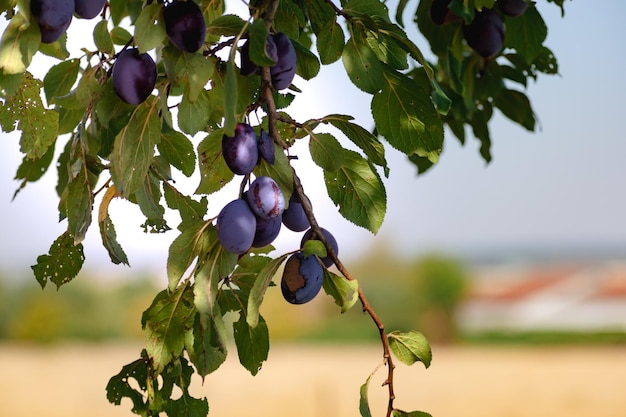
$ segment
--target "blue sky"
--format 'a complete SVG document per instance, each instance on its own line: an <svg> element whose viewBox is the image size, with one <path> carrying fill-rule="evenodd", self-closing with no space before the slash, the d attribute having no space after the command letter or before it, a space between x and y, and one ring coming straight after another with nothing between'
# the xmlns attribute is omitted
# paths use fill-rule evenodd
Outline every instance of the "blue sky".
<svg viewBox="0 0 626 417"><path fill-rule="evenodd" d="M398 153L389 147L387 156L393 171L386 183L388 194L388 213L379 235L375 237L341 218L325 195L321 173L313 164L303 158L297 166L321 224L333 232L346 259L356 259L372 245L386 244L407 256L434 249L455 253L485 250L526 247L569 247L626 246L626 195L623 184L626 179L626 142L623 134L626 61L624 51L626 3L615 0L587 1L567 1L565 18L561 19L559 9L540 0L540 9L549 26L548 45L558 57L560 76L543 76L527 90L539 119L539 130L532 134L496 114L491 126L493 162L487 166L478 155L478 143L471 137L463 148L452 135L447 135L445 148L439 164L424 176L416 177L414 168ZM40 182L27 186L12 203L12 195L18 184L13 178L20 161L18 136L0 133L0 269L28 270L38 255L46 253L53 240L65 230L65 223L57 224L57 199L53 189L57 177L53 169ZM333 113L353 114L364 127L370 127L369 98L350 86L340 66L322 68L322 76L310 85L299 82L304 91L292 113L298 120ZM110 215L117 226L120 242L127 252L133 269L152 268L163 273L169 242L176 236L174 231L161 236L143 234L139 226L144 221L135 207L116 199ZM128 268L111 265L99 241L98 227L94 224L85 241L86 267L112 273L128 273ZM276 244L281 251L295 249L300 239L299 234L284 230ZM210 200L211 215L237 194L233 188ZM196 187L189 182L188 191Z"/></svg>

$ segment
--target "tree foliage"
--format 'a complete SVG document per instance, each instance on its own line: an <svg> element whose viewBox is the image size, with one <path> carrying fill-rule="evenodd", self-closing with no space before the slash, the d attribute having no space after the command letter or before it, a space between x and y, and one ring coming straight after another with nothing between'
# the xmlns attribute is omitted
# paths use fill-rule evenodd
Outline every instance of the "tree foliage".
<svg viewBox="0 0 626 417"><path fill-rule="evenodd" d="M379 330L388 376L389 401L386 416L427 415L421 412L404 412L393 407L393 355L402 362L430 364L430 347L420 332L388 332L356 282L321 233L310 204L291 162L291 148L297 141L308 141L312 160L322 169L328 194L343 217L375 234L382 225L387 205L383 178L390 174L383 146L385 142L405 154L421 174L437 162L443 149L444 125L463 143L469 130L481 143L481 157L491 160L489 122L495 110L529 130L535 129L535 116L524 90L530 78L558 72L556 57L544 44L548 29L533 2L521 16L511 18L498 9L496 0L451 0L444 25L435 24L430 16L431 0L400 0L392 10L381 0L252 0L245 15L227 14L224 0L196 0L205 23L203 46L196 52L183 51L171 42L164 18L165 3L151 0L109 0L93 24L94 51L84 47L76 54L69 53L67 33L50 43L42 43L44 27L28 0L4 0L0 9L9 22L0 41L0 125L5 132L21 131L20 147L24 157L16 176L22 187L39 179L52 165L58 169L59 215L68 228L33 265L34 276L43 288L50 280L59 288L78 275L84 260L82 241L96 219L104 246L115 264L130 263L107 210L119 197L137 205L145 216L145 232L177 234L169 249L167 264L168 287L159 292L140 320L148 342L139 359L123 367L107 386L107 399L118 405L123 397L131 398L135 414L200 416L208 413L208 400L193 398L188 390L192 373L206 376L220 366L228 352L225 313L239 314L233 330L239 362L254 375L259 371L269 352L269 329L259 309L288 253L273 255L271 246L251 250L238 256L225 250L217 237L215 219L206 217L210 197L232 181L238 181L243 194L251 175L235 176L225 164L220 143L223 136L232 136L238 123L246 122L269 133L276 151L275 163L260 161L252 175L274 177L287 201L293 193L299 198L314 231L323 245L307 245L307 255L332 258L340 274L325 270L323 287L344 312L359 300ZM341 61L351 83L370 96L374 132L354 123L351 114L312 114L309 120L296 120L289 115L289 105L299 98L300 87L336 61ZM157 75L154 88L145 101L133 106L120 98L118 83L112 81L112 69L119 55L131 47L154 58ZM505 28L504 44L495 57L482 57L467 45L462 28L484 9L495 9ZM285 33L295 50L297 77L289 88L278 91L272 86L274 61L265 46L268 34ZM411 21L429 43L434 60L430 63L405 30L407 10ZM41 81L28 70L36 53L56 60ZM190 176L197 171L201 176L194 195L182 193L172 179L178 175ZM240 71L243 44L249 41L249 58L260 70L244 76ZM174 232L163 216L166 210L178 211L181 221ZM360 412L371 416L367 399L368 381L361 388ZM346 137L337 138L323 128L328 124ZM172 397L174 384L183 394ZM563 0L549 0L563 9ZM53 165L55 149L62 149Z"/></svg>

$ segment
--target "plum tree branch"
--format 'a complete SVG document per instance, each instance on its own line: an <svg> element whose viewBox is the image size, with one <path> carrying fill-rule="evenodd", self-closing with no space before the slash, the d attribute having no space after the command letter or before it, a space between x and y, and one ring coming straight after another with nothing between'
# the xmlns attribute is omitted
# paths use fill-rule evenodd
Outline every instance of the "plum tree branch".
<svg viewBox="0 0 626 417"><path fill-rule="evenodd" d="M388 370L387 378L384 383L388 388L388 401L386 417L390 417L393 411L393 404L395 397L393 380L395 365L394 365L384 324L375 311L359 285L358 295L363 311L368 314L378 329L383 349L383 358ZM354 278L340 260L329 243L324 236L314 215L311 204L306 196L301 182L293 166L294 191L301 203L315 236L323 243L329 256L333 261L340 272L345 278L352 281ZM284 149L289 147L282 139L277 128L277 122L281 120L278 114L272 93L272 87L270 67L261 67L262 97L265 102L268 119L268 128L270 137ZM273 21L279 2L278 0L273 0L267 4L263 16L264 22L268 30L272 27ZM338 9L329 0L328 2L336 10Z"/></svg>

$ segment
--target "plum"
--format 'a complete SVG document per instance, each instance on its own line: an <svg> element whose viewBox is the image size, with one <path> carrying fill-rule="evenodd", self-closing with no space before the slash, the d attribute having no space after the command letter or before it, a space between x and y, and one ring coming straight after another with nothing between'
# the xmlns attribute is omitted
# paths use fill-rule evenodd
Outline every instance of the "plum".
<svg viewBox="0 0 626 417"><path fill-rule="evenodd" d="M203 13L198 5L193 0L184 1L176 0L165 6L163 13L165 27L168 38L173 45L180 50L192 53L198 51L203 45L206 35L206 24Z"/></svg>
<svg viewBox="0 0 626 417"><path fill-rule="evenodd" d="M106 2L106 0L75 0L75 12L77 16L83 19L91 19L95 17L101 13Z"/></svg>
<svg viewBox="0 0 626 417"><path fill-rule="evenodd" d="M332 248L335 255L338 255L338 244L336 240L332 234L327 230L323 228L320 228L326 240ZM301 241L301 246L302 248L307 240L314 239L313 234L313 230L311 227L304 235ZM327 268L333 265L333 260L328 256L321 259L322 262Z"/></svg>
<svg viewBox="0 0 626 417"><path fill-rule="evenodd" d="M129 104L137 105L146 100L155 87L157 75L155 61L146 53L140 54L137 48L130 48L122 51L118 56L113 66L111 76L114 89L117 95L124 101Z"/></svg>
<svg viewBox="0 0 626 417"><path fill-rule="evenodd" d="M243 254L249 250L254 240L257 225L256 218L245 200L241 199L237 199L232 201L222 208L217 218L217 231L218 239L222 246L228 251L235 254Z"/></svg>
<svg viewBox="0 0 626 417"><path fill-rule="evenodd" d="M259 217L267 219L274 218L280 216L284 210L285 204L283 193L278 185L271 177L265 176L260 176L252 182L247 193L247 199L253 212Z"/></svg>
<svg viewBox="0 0 626 417"><path fill-rule="evenodd" d="M270 68L272 84L277 90L281 90L290 86L295 76L297 59L295 49L289 38L283 33L279 32L272 35L273 40L276 45L277 51L277 57L276 64Z"/></svg>
<svg viewBox="0 0 626 417"><path fill-rule="evenodd" d="M515 17L519 16L524 13L528 6L528 3L524 0L497 0L498 5L504 14L509 15L507 16Z"/></svg>
<svg viewBox="0 0 626 417"><path fill-rule="evenodd" d="M430 16L433 22L438 25L442 25L444 23L449 12L449 8L448 7L451 1L452 0L433 0L430 9Z"/></svg>
<svg viewBox="0 0 626 417"><path fill-rule="evenodd" d="M51 43L57 40L68 28L73 16L75 5L74 0L31 0L30 5L31 13L37 22L40 29L43 43Z"/></svg>
<svg viewBox="0 0 626 417"><path fill-rule="evenodd" d="M282 216L278 216L273 218L266 219L257 216L256 221L256 229L253 242L252 243L252 247L258 248L263 247L271 243L275 240L279 233L281 228L282 220Z"/></svg>
<svg viewBox="0 0 626 417"><path fill-rule="evenodd" d="M274 165L275 161L275 150L273 142L269 135L261 128L260 134L257 139L257 143L258 151L260 157L259 162L261 161L261 158L267 162L271 165Z"/></svg>
<svg viewBox="0 0 626 417"><path fill-rule="evenodd" d="M233 173L240 175L246 175L252 172L258 161L258 156L257 137L255 132L249 124L239 123L235 126L234 136L223 135L222 142L222 155L227 165Z"/></svg>
<svg viewBox="0 0 626 417"><path fill-rule="evenodd" d="M504 43L504 26L502 20L495 11L486 8L481 11L476 11L473 21L468 25L463 24L463 35L469 46L473 49L481 56L485 58L490 58L495 56L502 50Z"/></svg>
<svg viewBox="0 0 626 417"><path fill-rule="evenodd" d="M310 228L310 223L303 208L302 203L295 192L290 196L289 205L283 212L282 217L283 224L289 229L295 232L301 232Z"/></svg>
<svg viewBox="0 0 626 417"><path fill-rule="evenodd" d="M258 66L250 59L249 52L249 39L242 46L240 52L240 73L245 76L253 74L258 71ZM268 34L266 39L265 50L266 55L275 62L278 62L277 48L272 36Z"/></svg>
<svg viewBox="0 0 626 417"><path fill-rule="evenodd" d="M323 268L316 257L312 255L305 258L301 251L290 256L285 265L281 281L281 292L286 301L292 304L303 304L312 300L319 292L322 286L324 273Z"/></svg>

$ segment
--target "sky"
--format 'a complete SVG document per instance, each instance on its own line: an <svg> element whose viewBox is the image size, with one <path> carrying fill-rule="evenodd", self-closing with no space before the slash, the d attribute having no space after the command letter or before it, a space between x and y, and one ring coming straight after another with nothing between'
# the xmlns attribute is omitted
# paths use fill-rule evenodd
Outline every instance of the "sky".
<svg viewBox="0 0 626 417"><path fill-rule="evenodd" d="M306 142L299 145L296 166L322 226L332 231L339 243L339 256L349 261L356 261L375 245L386 245L406 257L432 251L460 254L530 248L626 248L626 195L623 184L626 179L626 142L623 131L626 63L625 51L626 27L621 20L626 13L626 2L615 0L567 1L565 18L561 18L559 8L542 0L537 3L549 28L547 43L559 60L559 76L541 75L536 83L531 81L527 90L539 122L537 132L528 132L496 113L491 125L493 161L488 165L479 157L477 141L470 136L464 147L447 131L444 151L437 166L418 178L414 167L401 154L389 147L386 154L392 172L386 181L388 210L384 223L376 237L343 219L325 193L321 171L306 158ZM19 271L28 274L38 255L47 253L50 245L66 228L66 223L57 221L56 171L52 169L39 182L30 184L12 201L13 193L20 184L12 179L20 163L19 134L0 133L0 270ZM86 268L109 276L124 275L143 269L164 273L169 243L176 237L176 230L160 235L144 234L140 227L144 220L136 207L118 199L111 204L111 217L117 228L119 241L128 254L132 269L111 264L100 242L97 224L93 223L85 241ZM370 99L351 86L339 64L323 68L320 77L309 83L296 83L303 90L290 114L299 121L334 113L352 114L366 128L371 128ZM210 215L216 215L226 203L236 197L236 190L232 187L209 199ZM276 242L277 250L283 252L297 248L301 235L284 229ZM195 187L195 178L178 183L190 193ZM36 73L45 70L45 62L38 61L30 68ZM85 30L73 22L71 34ZM416 42L427 53L427 46L418 38ZM175 229L176 219L173 215L171 226ZM415 9L410 4L407 14Z"/></svg>

